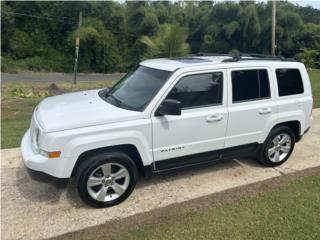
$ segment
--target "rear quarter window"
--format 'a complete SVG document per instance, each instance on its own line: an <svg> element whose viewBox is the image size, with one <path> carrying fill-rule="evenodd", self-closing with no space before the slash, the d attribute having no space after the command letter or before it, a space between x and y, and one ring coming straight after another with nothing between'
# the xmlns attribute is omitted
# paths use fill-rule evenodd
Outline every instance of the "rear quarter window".
<svg viewBox="0 0 320 240"><path fill-rule="evenodd" d="M286 69L282 68L284 69L276 69L277 82L278 86L278 92L279 96L287 96L291 95L302 94L304 91L302 78L299 69Z"/></svg>

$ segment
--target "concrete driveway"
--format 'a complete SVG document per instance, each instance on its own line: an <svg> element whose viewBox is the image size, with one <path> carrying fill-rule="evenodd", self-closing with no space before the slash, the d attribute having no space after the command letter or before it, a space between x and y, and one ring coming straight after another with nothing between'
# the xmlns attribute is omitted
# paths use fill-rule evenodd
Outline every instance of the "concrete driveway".
<svg viewBox="0 0 320 240"><path fill-rule="evenodd" d="M123 204L107 209L94 209L84 205L78 197L72 180L68 183L57 182L37 174L30 177L22 163L19 149L9 149L1 151L2 158L1 165L1 180L2 206L1 227L3 239L35 239L51 237L93 226L100 225L108 221L126 217L167 206L174 203L186 201L236 187L276 177L290 173L320 166L320 154L319 150L320 140L320 112L318 108L313 113L314 119L313 126L309 133L297 144L292 156L285 164L276 168L266 168L249 159L236 159L224 162L208 167L167 174L159 175L148 181L141 180L133 193Z"/></svg>

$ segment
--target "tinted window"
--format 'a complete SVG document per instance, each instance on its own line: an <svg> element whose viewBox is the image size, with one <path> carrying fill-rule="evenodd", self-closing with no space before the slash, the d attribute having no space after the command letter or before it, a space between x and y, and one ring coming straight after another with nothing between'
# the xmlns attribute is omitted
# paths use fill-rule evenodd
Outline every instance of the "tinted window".
<svg viewBox="0 0 320 240"><path fill-rule="evenodd" d="M261 99L270 97L270 90L268 74L267 70L263 69L258 69L256 70L246 70L232 71L232 88L233 102L237 102L249 100Z"/></svg>
<svg viewBox="0 0 320 240"><path fill-rule="evenodd" d="M222 72L216 72L214 73L200 74L183 77L176 85L171 92L167 97L167 99L175 99L181 101L182 105L182 108L196 107L200 106L220 104L222 103L223 76Z"/></svg>
<svg viewBox="0 0 320 240"><path fill-rule="evenodd" d="M278 87L279 96L283 96L299 94L303 93L304 89L303 88L302 77L301 79L300 71L297 69L277 69L276 72Z"/></svg>
<svg viewBox="0 0 320 240"><path fill-rule="evenodd" d="M159 91L171 74L171 72L162 70L154 69L142 66L139 66L136 70L128 74L122 79L110 90L106 99L108 102L119 107L127 109L134 110L142 111L153 98L158 91Z"/></svg>

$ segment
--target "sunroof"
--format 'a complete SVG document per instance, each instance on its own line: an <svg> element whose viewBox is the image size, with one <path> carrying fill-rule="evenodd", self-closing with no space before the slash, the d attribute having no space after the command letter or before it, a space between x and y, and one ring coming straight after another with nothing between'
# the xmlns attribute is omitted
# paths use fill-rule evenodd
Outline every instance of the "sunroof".
<svg viewBox="0 0 320 240"><path fill-rule="evenodd" d="M197 63L210 62L210 61L205 59L199 58L183 57L185 58L171 58L171 60L177 61L183 63Z"/></svg>

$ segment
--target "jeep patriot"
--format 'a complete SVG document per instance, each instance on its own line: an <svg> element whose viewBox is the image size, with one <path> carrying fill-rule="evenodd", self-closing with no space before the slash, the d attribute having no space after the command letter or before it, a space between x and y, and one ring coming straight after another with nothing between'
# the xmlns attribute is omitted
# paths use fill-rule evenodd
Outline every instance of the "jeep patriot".
<svg viewBox="0 0 320 240"><path fill-rule="evenodd" d="M313 101L308 74L303 64L289 59L256 55L220 55L201 54L187 57L163 59L153 59L144 61L133 71L129 73L111 88L70 93L46 98L35 108L30 127L22 138L21 149L24 163L30 169L43 172L57 178L66 178L75 177L79 195L86 203L98 207L108 207L118 204L127 198L135 187L138 176L150 177L154 173L198 165L202 165L221 160L247 156L253 157L266 166L274 167L284 163L292 153L294 146L310 128Z"/></svg>

